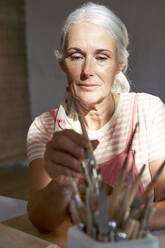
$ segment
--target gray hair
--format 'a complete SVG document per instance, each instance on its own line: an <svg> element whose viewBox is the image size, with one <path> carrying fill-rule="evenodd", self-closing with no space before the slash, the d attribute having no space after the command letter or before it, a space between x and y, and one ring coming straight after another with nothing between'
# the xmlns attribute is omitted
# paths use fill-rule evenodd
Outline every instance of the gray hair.
<svg viewBox="0 0 165 248"><path fill-rule="evenodd" d="M114 83L111 92L116 93L129 92L130 88L130 86L128 80L125 75L128 65L128 58L129 54L127 49L129 42L128 34L127 31L126 27L122 21L108 8L106 6L90 2L88 2L84 4L79 8L70 13L62 29L61 34L61 40L60 49L55 51L56 56L58 60L62 60L65 46L65 42L66 36L72 24L76 24L82 22L82 20L85 21L101 26L107 29L110 33L110 34L115 41L116 43L117 51L119 60L124 62L125 66L124 70L116 75Z"/></svg>

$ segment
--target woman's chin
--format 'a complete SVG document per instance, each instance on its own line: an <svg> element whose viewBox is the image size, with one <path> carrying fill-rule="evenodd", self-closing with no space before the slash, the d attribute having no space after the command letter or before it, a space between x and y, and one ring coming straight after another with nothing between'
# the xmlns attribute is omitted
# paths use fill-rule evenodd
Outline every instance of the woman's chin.
<svg viewBox="0 0 165 248"><path fill-rule="evenodd" d="M101 103L101 99L88 97L86 98L79 98L79 100L78 100L80 104L87 106L93 106L99 103L100 101Z"/></svg>

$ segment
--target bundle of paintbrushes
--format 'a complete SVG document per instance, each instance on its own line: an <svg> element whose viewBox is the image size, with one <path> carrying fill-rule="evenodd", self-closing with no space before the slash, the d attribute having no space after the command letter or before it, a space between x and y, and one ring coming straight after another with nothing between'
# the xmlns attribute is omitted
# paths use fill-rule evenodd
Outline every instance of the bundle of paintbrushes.
<svg viewBox="0 0 165 248"><path fill-rule="evenodd" d="M89 144L88 155L86 159L82 161L82 169L84 174L85 182L84 186L78 186L72 177L70 177L72 192L67 191L70 202L71 212L73 221L81 231L85 232L91 237L96 240L104 242L127 240L142 238L147 234L147 225L149 218L154 210L154 207L152 203L154 185L162 171L165 165L165 163L162 164L150 183L145 190L141 197L138 196L138 191L142 176L146 166L144 165L135 179L133 183L132 180L133 169L131 168L126 175L128 157L127 156L124 162L122 168L113 188L104 183L101 176L99 167L97 166L93 152L92 146L89 139L82 119L75 101L74 102L75 108L81 125L83 134L87 137ZM136 131L136 127L132 139Z"/></svg>

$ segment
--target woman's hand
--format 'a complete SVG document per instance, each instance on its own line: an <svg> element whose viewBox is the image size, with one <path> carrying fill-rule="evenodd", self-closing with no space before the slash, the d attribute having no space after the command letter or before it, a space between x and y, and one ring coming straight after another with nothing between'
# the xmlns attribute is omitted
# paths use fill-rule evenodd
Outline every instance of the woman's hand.
<svg viewBox="0 0 165 248"><path fill-rule="evenodd" d="M88 142L86 138L82 135L79 134L72 130L68 129L65 130L56 132L55 132L53 137L51 141L47 144L44 159L44 165L47 172L51 178L57 177L60 176L66 176L71 175L74 177L78 177L82 176L81 161L81 160L85 158L87 151L88 146ZM97 146L98 142L99 141L92 141L94 148Z"/></svg>

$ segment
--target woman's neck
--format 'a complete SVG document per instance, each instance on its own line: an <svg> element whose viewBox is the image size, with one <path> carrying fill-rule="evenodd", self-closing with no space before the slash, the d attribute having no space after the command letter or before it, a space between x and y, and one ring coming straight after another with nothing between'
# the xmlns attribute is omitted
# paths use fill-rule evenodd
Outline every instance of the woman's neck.
<svg viewBox="0 0 165 248"><path fill-rule="evenodd" d="M88 129L95 130L97 130L104 126L111 118L115 110L118 103L119 97L119 95L115 94L111 95L110 95L106 98L100 103L99 103L94 106L87 106L79 105L79 107L80 113L84 120L85 124L86 125Z"/></svg>

